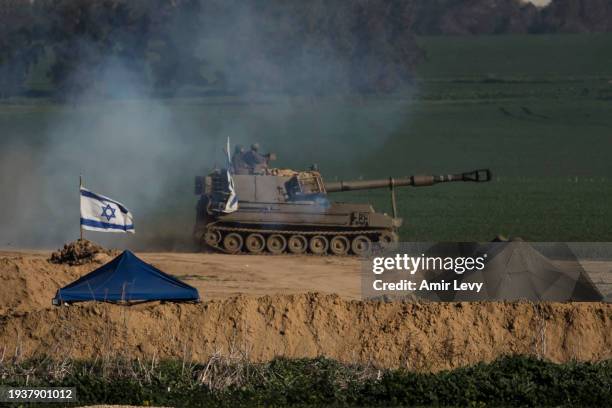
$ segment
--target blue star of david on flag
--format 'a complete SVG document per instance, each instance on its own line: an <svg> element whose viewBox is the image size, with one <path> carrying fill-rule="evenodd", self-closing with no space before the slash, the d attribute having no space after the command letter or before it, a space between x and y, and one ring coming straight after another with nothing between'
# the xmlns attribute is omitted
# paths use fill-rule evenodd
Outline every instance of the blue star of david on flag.
<svg viewBox="0 0 612 408"><path fill-rule="evenodd" d="M116 218L115 211L116 213L116 209L110 206L112 205L108 204L107 205L102 207L102 212L101 216L105 217L107 220L108 221L109 221L114 218Z"/></svg>
<svg viewBox="0 0 612 408"><path fill-rule="evenodd" d="M81 187L80 190L80 203L81 215L80 219L81 227L86 230L111 232L134 233L135 231L133 217L130 211L122 204L108 197L93 192Z"/></svg>

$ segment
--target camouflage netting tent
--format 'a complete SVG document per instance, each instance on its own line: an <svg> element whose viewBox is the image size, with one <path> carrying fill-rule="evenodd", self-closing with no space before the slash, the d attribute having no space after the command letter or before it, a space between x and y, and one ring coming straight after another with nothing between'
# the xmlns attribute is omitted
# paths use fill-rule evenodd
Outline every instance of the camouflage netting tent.
<svg viewBox="0 0 612 408"><path fill-rule="evenodd" d="M465 283L484 282L481 292L471 291L456 291L452 290L421 292L420 296L430 300L453 301L473 301L496 300L514 301L518 300L541 301L602 301L603 297L582 267L580 263L567 245L561 243L547 244L532 244L518 240L509 242L493 242L485 245L469 244L439 244L432 247L426 252L428 256L487 256L486 267L481 271L472 271L459 275L452 271L439 273L434 271L419 271L417 278L422 278L433 282L457 280L458 284Z"/></svg>

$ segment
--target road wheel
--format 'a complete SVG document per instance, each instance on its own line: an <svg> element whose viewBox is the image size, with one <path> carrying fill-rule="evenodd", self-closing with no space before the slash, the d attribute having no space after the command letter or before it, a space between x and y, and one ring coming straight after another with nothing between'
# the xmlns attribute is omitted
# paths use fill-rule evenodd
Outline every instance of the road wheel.
<svg viewBox="0 0 612 408"><path fill-rule="evenodd" d="M364 235L359 235L354 238L351 245L352 252L357 255L361 256L365 254L370 250L371 246L371 239Z"/></svg>
<svg viewBox="0 0 612 408"><path fill-rule="evenodd" d="M386 232L381 233L378 239L378 242L383 249L384 249L388 248L399 241L399 237L397 233L392 231L384 231Z"/></svg>
<svg viewBox="0 0 612 408"><path fill-rule="evenodd" d="M216 230L212 230L208 229L204 234L204 237L203 237L206 244L211 247L217 247L221 241L222 237L220 232Z"/></svg>
<svg viewBox="0 0 612 408"><path fill-rule="evenodd" d="M350 243L348 238L344 236L340 235L332 238L330 242L330 248L331 252L335 255L346 255L350 248Z"/></svg>
<svg viewBox="0 0 612 408"><path fill-rule="evenodd" d="M329 243L326 237L319 235L311 238L310 241L309 245L310 251L314 254L318 255L322 255L326 253L328 249L329 245Z"/></svg>
<svg viewBox="0 0 612 408"><path fill-rule="evenodd" d="M264 250L266 243L265 238L260 234L256 233L252 233L247 236L245 243L247 250L251 253L260 253Z"/></svg>
<svg viewBox="0 0 612 408"><path fill-rule="evenodd" d="M306 252L308 246L308 242L306 238L302 235L294 235L289 238L288 243L288 247L290 252L294 254L302 254Z"/></svg>
<svg viewBox="0 0 612 408"><path fill-rule="evenodd" d="M240 251L242 247L243 243L243 239L241 235L237 233L229 233L224 237L223 242L223 246L226 251L230 253L236 253Z"/></svg>
<svg viewBox="0 0 612 408"><path fill-rule="evenodd" d="M277 234L271 234L267 239L267 248L269 252L276 255L280 254L284 252L287 246L287 241L283 235Z"/></svg>

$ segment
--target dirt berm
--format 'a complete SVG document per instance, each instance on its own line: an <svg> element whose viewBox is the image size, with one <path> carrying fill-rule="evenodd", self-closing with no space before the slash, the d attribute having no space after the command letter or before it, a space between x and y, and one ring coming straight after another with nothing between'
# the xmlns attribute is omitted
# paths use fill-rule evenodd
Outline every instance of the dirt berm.
<svg viewBox="0 0 612 408"><path fill-rule="evenodd" d="M26 312L15 312L0 318L0 346L6 358L16 352L21 358L45 354L60 359L66 357L87 358L106 357L123 354L127 357L157 358L172 357L202 362L212 354L242 355L254 361L265 361L276 356L311 357L322 355L348 362L369 363L384 367L405 367L418 370L437 371L494 359L500 355L515 354L533 354L558 362L573 360L598 360L612 358L612 305L600 303L551 304L509 303L393 303L349 301L336 296L309 293L298 295L282 295L257 297L241 296L198 304L153 304L128 307L105 304L85 304Z"/></svg>
<svg viewBox="0 0 612 408"><path fill-rule="evenodd" d="M41 256L28 255L0 256L0 315L16 311L22 312L51 307L51 299L59 288L78 278L89 271L93 266L79 266L71 267L67 265L53 265Z"/></svg>
<svg viewBox="0 0 612 408"><path fill-rule="evenodd" d="M76 266L70 266L66 264L55 264L47 261L46 255L26 253L17 253L6 256L0 256L0 314L9 314L13 312L24 312L51 307L51 300L58 289L80 277L112 259L109 254L101 254L95 259Z"/></svg>

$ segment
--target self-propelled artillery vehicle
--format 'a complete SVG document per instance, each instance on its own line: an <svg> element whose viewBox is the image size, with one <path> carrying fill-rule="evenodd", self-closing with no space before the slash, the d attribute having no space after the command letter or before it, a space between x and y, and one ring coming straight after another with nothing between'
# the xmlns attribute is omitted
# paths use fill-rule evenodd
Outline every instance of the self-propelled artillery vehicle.
<svg viewBox="0 0 612 408"><path fill-rule="evenodd" d="M485 182L491 180L491 172L486 169L457 174L416 176L386 179L324 182L318 170L298 171L283 169L266 169L260 174L233 174L225 169L212 171L208 176L196 177L195 193L200 196L198 204L194 237L200 245L217 249L229 253L257 253L267 252L273 254L291 253L296 254L310 253L320 255L363 255L369 251L374 242L383 246L398 241L397 231L403 220L397 216L395 188L407 186L420 187L449 182ZM392 215L376 212L372 205L330 201L328 194L336 192L375 189L388 188L390 192ZM228 200L237 199L237 205L228 212Z"/></svg>

